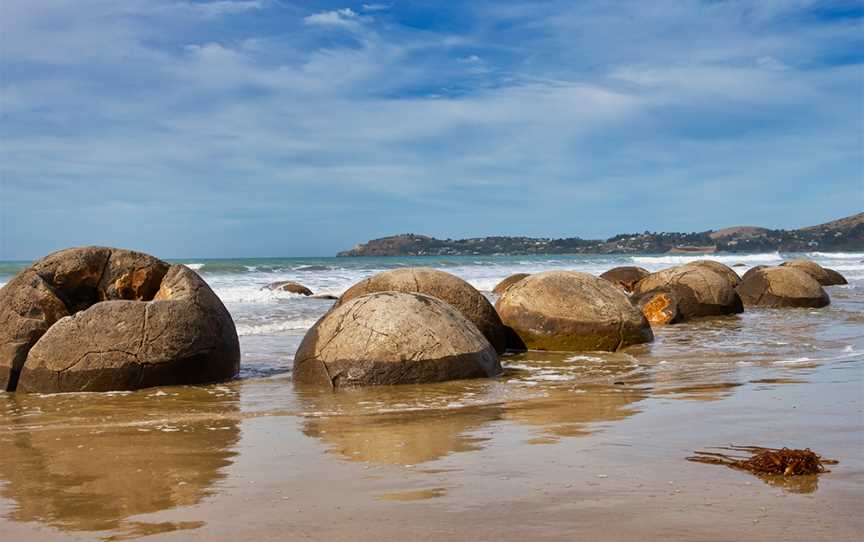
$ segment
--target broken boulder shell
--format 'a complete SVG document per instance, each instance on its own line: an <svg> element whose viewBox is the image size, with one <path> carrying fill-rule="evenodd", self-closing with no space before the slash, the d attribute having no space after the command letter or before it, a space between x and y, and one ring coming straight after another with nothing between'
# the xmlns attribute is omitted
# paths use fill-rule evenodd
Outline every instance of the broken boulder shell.
<svg viewBox="0 0 864 542"><path fill-rule="evenodd" d="M193 270L181 265L170 265L149 255L126 250L101 247L84 247L64 250L44 258L22 272L0 290L0 386L7 391L41 392L98 391L130 390L159 385L204 383L232 378L239 370L240 352L236 331L230 314L205 282Z"/></svg>

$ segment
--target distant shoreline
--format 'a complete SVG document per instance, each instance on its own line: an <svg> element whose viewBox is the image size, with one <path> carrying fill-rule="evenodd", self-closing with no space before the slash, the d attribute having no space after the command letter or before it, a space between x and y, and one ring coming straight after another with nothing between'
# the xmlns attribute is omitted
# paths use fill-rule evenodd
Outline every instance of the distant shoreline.
<svg viewBox="0 0 864 542"><path fill-rule="evenodd" d="M379 256L482 256L549 255L583 255L670 254L751 254L777 251L784 252L851 252L864 251L864 212L827 223L795 230L777 230L748 226L742 226L691 233L665 232L651 232L620 234L604 240L593 240L576 237L558 239L525 237L500 236L460 239L439 239L434 237L409 233L374 239L348 250L337 253L336 257Z"/></svg>

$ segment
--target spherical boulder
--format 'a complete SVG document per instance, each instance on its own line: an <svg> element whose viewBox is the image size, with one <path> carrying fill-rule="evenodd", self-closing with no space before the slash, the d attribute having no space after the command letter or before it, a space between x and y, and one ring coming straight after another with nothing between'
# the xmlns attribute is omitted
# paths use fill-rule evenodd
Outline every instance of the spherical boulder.
<svg viewBox="0 0 864 542"><path fill-rule="evenodd" d="M529 273L517 273L509 276L504 279L497 284L493 289L493 293L501 295L511 286L516 283L529 276Z"/></svg>
<svg viewBox="0 0 864 542"><path fill-rule="evenodd" d="M742 282L757 272L761 269L765 269L771 266L762 265L758 265L749 269L742 275L741 276L741 280Z"/></svg>
<svg viewBox="0 0 864 542"><path fill-rule="evenodd" d="M561 351L613 351L635 344L653 341L653 334L647 321L638 309L632 305L626 293L609 282L584 273L569 271L550 271L531 275L510 287L498 301L496 307L505 325L513 331L514 348Z"/></svg>
<svg viewBox="0 0 864 542"><path fill-rule="evenodd" d="M728 279L705 267L686 265L653 273L637 283L634 289L634 295L641 296L653 290L662 290L674 287L677 296L679 309L683 320L700 317L735 314L743 311L742 301Z"/></svg>
<svg viewBox="0 0 864 542"><path fill-rule="evenodd" d="M296 383L340 387L438 382L448 380L495 376L502 370L495 350L477 327L452 306L434 297L422 294L387 291L373 293L347 300L326 314L307 332L295 356L293 378Z"/></svg>
<svg viewBox="0 0 864 542"><path fill-rule="evenodd" d="M740 283L741 277L732 268L720 262L712 260L698 260L685 265L707 268L727 279L733 288Z"/></svg>
<svg viewBox="0 0 864 542"><path fill-rule="evenodd" d="M313 294L312 290L294 281L278 281L267 285L265 288L269 290L278 290L305 296L312 296Z"/></svg>
<svg viewBox="0 0 864 542"><path fill-rule="evenodd" d="M798 259L784 262L781 266L799 269L810 275L823 286L838 285L848 284L847 280L841 274L836 271L827 269L813 261L805 259Z"/></svg>
<svg viewBox="0 0 864 542"><path fill-rule="evenodd" d="M830 304L830 299L828 295L816 279L802 270L791 266L781 266L777 267L765 267L748 274L737 288L738 292L746 306L769 307L779 308L786 307L802 307L817 308L826 306Z"/></svg>
<svg viewBox="0 0 864 542"><path fill-rule="evenodd" d="M347 302L370 293L386 291L396 291L408 293L420 293L435 297L453 306L478 328L493 346L498 353L503 353L506 348L506 331L495 309L481 293L461 278L437 269L417 267L395 269L382 272L359 282L344 292L334 307L338 307Z"/></svg>
<svg viewBox="0 0 864 542"><path fill-rule="evenodd" d="M125 250L99 247L85 247L61 251L36 262L0 290L0 386L8 391L52 392L130 390L158 385L203 383L231 378L239 371L240 352L236 331L230 315L217 297L197 274L185 266L168 264L145 254Z"/></svg>
<svg viewBox="0 0 864 542"><path fill-rule="evenodd" d="M638 281L650 274L650 272L643 268L634 266L621 266L610 269L599 276L601 278L619 286L628 292L632 292L635 285Z"/></svg>

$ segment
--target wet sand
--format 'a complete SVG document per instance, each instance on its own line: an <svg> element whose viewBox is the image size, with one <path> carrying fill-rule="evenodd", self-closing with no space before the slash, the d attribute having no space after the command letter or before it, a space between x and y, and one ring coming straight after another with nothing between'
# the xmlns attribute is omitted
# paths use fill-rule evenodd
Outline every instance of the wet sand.
<svg viewBox="0 0 864 542"><path fill-rule="evenodd" d="M671 326L658 331L655 344L614 354L527 353L503 359L507 374L496 380L332 392L296 390L287 372L252 376L234 382L211 386L149 389L134 393L38 395L0 394L0 532L5 540L208 540L499 540L788 540L854 540L864 527L864 292L860 287L830 288L833 304L823 310L751 311L739 316ZM807 447L841 462L819 478L765 479L719 466L686 462L692 451L731 444Z"/></svg>

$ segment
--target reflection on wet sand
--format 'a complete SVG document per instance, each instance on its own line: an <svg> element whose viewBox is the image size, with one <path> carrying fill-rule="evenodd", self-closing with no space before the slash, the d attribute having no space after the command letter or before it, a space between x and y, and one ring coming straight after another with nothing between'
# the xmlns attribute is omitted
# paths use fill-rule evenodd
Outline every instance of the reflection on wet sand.
<svg viewBox="0 0 864 542"><path fill-rule="evenodd" d="M118 540L177 530L199 528L204 522L194 521L149 523L130 519L135 516L196 504L212 491L214 484L223 477L223 468L231 463L240 432L236 418L229 413L237 411L237 394L227 389L175 388L166 393L150 390L128 394L70 394L47 396L0 394L0 447L3 459L0 463L0 495L15 503L8 514L9 519L22 522L40 522L65 531L113 531L105 540Z"/></svg>
<svg viewBox="0 0 864 542"><path fill-rule="evenodd" d="M542 383L543 387L536 396L521 400L509 401L506 406L505 419L524 425L536 426L543 435L528 442L536 444L555 443L559 438L589 435L598 430L597 423L622 420L639 412L636 404L648 395L643 385L647 383L646 375L631 356L618 353L595 353L580 355L544 352L528 352L508 359L509 366L519 369L510 382L527 384Z"/></svg>
<svg viewBox="0 0 864 542"><path fill-rule="evenodd" d="M405 393L404 400L409 400L413 386L389 390L375 389L312 393L302 395L308 408L315 413L306 417L303 428L304 434L321 440L329 445L328 451L350 461L363 461L394 465L419 464L441 458L451 453L480 450L486 439L472 436L473 431L501 417L501 407L494 405L467 406L454 408L411 409L376 413L364 408L364 399L391 397L390 408L399 405L400 391Z"/></svg>
<svg viewBox="0 0 864 542"><path fill-rule="evenodd" d="M639 412L635 404L647 396L643 391L614 386L588 386L575 389L550 389L546 397L507 404L505 418L519 424L536 426L545 437L529 441L535 444L556 442L559 437L569 437L590 435L598 430L597 423L623 420Z"/></svg>

